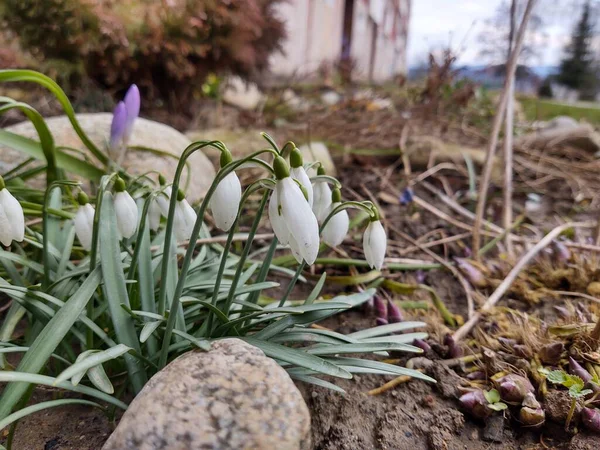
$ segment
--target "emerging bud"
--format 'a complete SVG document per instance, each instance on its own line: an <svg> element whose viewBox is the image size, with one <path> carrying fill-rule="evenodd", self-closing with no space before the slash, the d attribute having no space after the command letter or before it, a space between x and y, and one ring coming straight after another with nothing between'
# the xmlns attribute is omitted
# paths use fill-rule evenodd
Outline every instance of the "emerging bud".
<svg viewBox="0 0 600 450"><path fill-rule="evenodd" d="M528 379L522 376L515 374L509 374L497 380L498 388L501 398L508 403L517 404L522 403L528 393L534 393L534 387Z"/></svg>
<svg viewBox="0 0 600 450"><path fill-rule="evenodd" d="M555 240L552 243L552 249L554 260L557 264L564 264L569 261L571 257L571 253L564 243L559 241Z"/></svg>
<svg viewBox="0 0 600 450"><path fill-rule="evenodd" d="M389 323L398 323L404 321L402 313L400 309L393 301L389 300L388 299L387 308L387 319Z"/></svg>
<svg viewBox="0 0 600 450"><path fill-rule="evenodd" d="M431 350L431 346L425 341L421 339L415 339L412 344L412 345L421 349L425 352L427 352Z"/></svg>
<svg viewBox="0 0 600 450"><path fill-rule="evenodd" d="M600 410L594 408L590 408L584 407L581 413L581 419L584 426L589 430L596 433L600 433Z"/></svg>
<svg viewBox="0 0 600 450"><path fill-rule="evenodd" d="M447 358L461 358L464 354L462 347L455 341L451 334L446 334L444 338L444 346L445 344L448 348Z"/></svg>
<svg viewBox="0 0 600 450"><path fill-rule="evenodd" d="M387 237L384 229L378 217L376 218L372 218L363 235L363 249L366 260L371 268L379 270L382 268L384 262L387 244Z"/></svg>
<svg viewBox="0 0 600 450"><path fill-rule="evenodd" d="M522 407L519 412L519 418L520 422L527 426L533 427L537 427L542 425L545 421L545 413L540 404L535 397L533 393L527 393L522 403Z"/></svg>
<svg viewBox="0 0 600 450"><path fill-rule="evenodd" d="M114 152L120 152L123 148L123 143L126 129L127 119L127 109L125 103L121 101L118 103L113 112L113 116L111 124L110 137L109 145L111 150Z"/></svg>
<svg viewBox="0 0 600 450"><path fill-rule="evenodd" d="M543 346L539 351L538 354L542 362L553 365L558 364L561 358L561 356L564 350L564 343L556 341Z"/></svg>
<svg viewBox="0 0 600 450"><path fill-rule="evenodd" d="M377 324L378 325L384 325L388 324L387 313L387 305L385 300L378 296L374 296L374 302Z"/></svg>
<svg viewBox="0 0 600 450"><path fill-rule="evenodd" d="M482 390L476 390L466 393L459 398L460 404L471 414L477 418L484 419L490 416L494 411L488 407L488 402Z"/></svg>
<svg viewBox="0 0 600 450"><path fill-rule="evenodd" d="M461 272L474 287L482 288L487 286L487 282L483 274L475 267L465 259L461 258L455 258L456 263L458 268Z"/></svg>
<svg viewBox="0 0 600 450"><path fill-rule="evenodd" d="M486 380L487 378L486 373L483 371L480 370L472 372L468 374L467 375L467 379L472 380Z"/></svg>
<svg viewBox="0 0 600 450"><path fill-rule="evenodd" d="M133 131L134 122L138 118L139 114L141 101L138 87L133 83L128 90L124 98L124 102L127 112L123 139L125 147L129 141Z"/></svg>
<svg viewBox="0 0 600 450"><path fill-rule="evenodd" d="M587 384L593 378L591 374L583 367L569 355L569 372L574 375L578 376L580 378Z"/></svg>

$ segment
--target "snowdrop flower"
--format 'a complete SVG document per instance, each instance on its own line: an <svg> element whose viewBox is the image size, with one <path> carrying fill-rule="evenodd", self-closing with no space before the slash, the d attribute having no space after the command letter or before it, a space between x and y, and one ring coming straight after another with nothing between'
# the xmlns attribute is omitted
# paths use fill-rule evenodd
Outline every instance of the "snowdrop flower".
<svg viewBox="0 0 600 450"><path fill-rule="evenodd" d="M185 198L183 192L179 189L174 214L174 221L173 223L175 234L177 241L184 241L189 239L191 235L197 219L196 213Z"/></svg>
<svg viewBox="0 0 600 450"><path fill-rule="evenodd" d="M339 246L343 241L349 229L349 217L346 210L341 211L336 213L327 223L322 231L323 241L330 246L333 247ZM341 204L341 191L336 187L332 192L332 202L329 213L330 213Z"/></svg>
<svg viewBox="0 0 600 450"><path fill-rule="evenodd" d="M157 231L160 226L160 221L162 213L157 198L151 200L148 211L147 219L148 219L150 230Z"/></svg>
<svg viewBox="0 0 600 450"><path fill-rule="evenodd" d="M138 209L135 202L129 193L125 190L126 186L124 181L120 178L118 178L115 183L115 187L116 193L114 202L114 206L116 214L117 228L122 237L127 239L133 236L137 230L138 222Z"/></svg>
<svg viewBox="0 0 600 450"><path fill-rule="evenodd" d="M159 175L159 183L162 189L162 193L161 191L156 198L159 208L163 217L167 218L169 207L172 190L170 186L163 188L166 183L166 181L163 175Z"/></svg>
<svg viewBox="0 0 600 450"><path fill-rule="evenodd" d="M24 221L24 215L23 210L19 202L6 188L3 178L0 175L0 243L6 247L10 246L13 240L19 242L23 241L25 228Z"/></svg>
<svg viewBox="0 0 600 450"><path fill-rule="evenodd" d="M224 231L228 231L233 224L238 214L242 194L241 185L238 177L234 171L225 176L217 186L210 200L210 205L213 215L217 227ZM221 153L220 167L223 168L232 161L231 155L227 150Z"/></svg>
<svg viewBox="0 0 600 450"><path fill-rule="evenodd" d="M311 207L313 206L313 188L309 177L303 166L303 160L302 156L300 152L296 147L291 151L290 158L290 164L291 168L290 172L290 176L298 181L305 189L307 193L308 202Z"/></svg>
<svg viewBox="0 0 600 450"><path fill-rule="evenodd" d="M290 176L289 169L284 159L278 156L274 161L273 166L277 180L275 188L270 200L269 209L269 218L276 236L282 244L289 244L295 257L299 261L304 260L308 265L313 264L317 257L319 249L319 229L317 221L302 190Z"/></svg>
<svg viewBox="0 0 600 450"><path fill-rule="evenodd" d="M363 240L363 248L365 257L370 267L380 270L384 261L386 251L387 239L385 231L379 219L378 212L372 218L364 233Z"/></svg>
<svg viewBox="0 0 600 450"><path fill-rule="evenodd" d="M313 191L314 192L312 209L319 222L322 222L327 216L330 210L332 193L328 183L325 181L318 181L314 184ZM325 170L320 166L317 171L317 175L325 175Z"/></svg>
<svg viewBox="0 0 600 450"><path fill-rule="evenodd" d="M83 248L88 251L92 248L93 230L93 226L95 211L94 207L89 202L89 197L83 192L79 192L77 200L78 200L79 206L74 219L75 232Z"/></svg>

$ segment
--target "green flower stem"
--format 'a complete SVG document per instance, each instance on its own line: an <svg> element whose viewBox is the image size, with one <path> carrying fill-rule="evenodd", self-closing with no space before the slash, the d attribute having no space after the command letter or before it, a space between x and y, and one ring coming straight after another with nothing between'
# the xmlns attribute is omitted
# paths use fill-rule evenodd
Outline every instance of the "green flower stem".
<svg viewBox="0 0 600 450"><path fill-rule="evenodd" d="M363 267L369 267L367 261L359 259L333 258L317 258L315 264ZM408 271L425 270L432 270L444 267L440 264L434 263L419 264L401 263L386 263L386 268L390 270L404 270Z"/></svg>
<svg viewBox="0 0 600 450"><path fill-rule="evenodd" d="M346 201L337 206L333 211L331 211L323 222L320 229L320 234L330 220L339 212L346 209L359 209L368 213L371 218L374 213L374 205L369 201L362 202L350 201Z"/></svg>
<svg viewBox="0 0 600 450"><path fill-rule="evenodd" d="M291 293L297 282L302 272L306 266L306 261L301 261L303 262L298 265L297 269L286 290L280 301L278 306L281 307L283 306Z"/></svg>
<svg viewBox="0 0 600 450"><path fill-rule="evenodd" d="M80 184L78 182L62 181L53 181L48 187L45 192L43 212L43 234L42 238L43 248L43 267L44 271L42 285L42 290L47 290L50 283L50 253L48 247L49 232L48 227L49 223L48 212L48 204L50 200L51 192L56 188L64 186L76 186Z"/></svg>
<svg viewBox="0 0 600 450"><path fill-rule="evenodd" d="M279 156L281 153L281 152L273 138L267 133L266 132L262 132L260 133L263 138L269 142L269 143L277 153Z"/></svg>
<svg viewBox="0 0 600 450"><path fill-rule="evenodd" d="M271 264L273 258L278 245L278 239L274 236L272 241L264 258L261 264L261 268L258 275L256 279L256 283L260 283L265 281L267 277ZM261 293L257 291L250 294L247 301L251 303L257 304Z"/></svg>
<svg viewBox="0 0 600 450"><path fill-rule="evenodd" d="M151 194L145 199L137 232L136 242L129 269L127 277L128 280L133 280L135 276L135 272L137 268L137 262L139 258L139 255L142 244L143 236L143 232L146 225L148 212L151 203L154 199L156 195L155 193ZM129 285L129 295L131 296L132 289L134 284Z"/></svg>
<svg viewBox="0 0 600 450"><path fill-rule="evenodd" d="M334 186L339 189L343 188L342 187L341 183L335 178L331 176L325 175L317 175L312 177L311 176L310 180L312 183L321 182L326 182L333 185Z"/></svg>
<svg viewBox="0 0 600 450"><path fill-rule="evenodd" d="M223 311L224 315L228 315L234 298L236 289L248 255L255 235L261 220L263 212L269 197L270 191L266 190L263 195L261 202L258 207L251 229L249 230L248 237L237 265L236 271L233 279Z"/></svg>
<svg viewBox="0 0 600 450"><path fill-rule="evenodd" d="M237 216L229 231L227 241L222 251L221 260L217 275L215 280L215 284L213 289L212 304L213 306L217 307L219 290L232 241L241 215L242 210L247 200L251 194L262 187L262 180L258 180L250 185L245 191L241 199ZM213 319L214 314L212 310L209 310L207 320L207 327L206 329L209 337L212 331ZM238 262L238 268L244 265ZM248 240L250 240L250 235Z"/></svg>
<svg viewBox="0 0 600 450"><path fill-rule="evenodd" d="M44 206L36 203L24 201L20 201L21 206L25 209L32 212L36 212L43 216L44 212L62 219L73 219L75 215L72 213L67 211L59 210L52 208L44 208Z"/></svg>
<svg viewBox="0 0 600 450"><path fill-rule="evenodd" d="M197 150L208 146L212 146L222 151L224 147L219 141L202 141L190 145L182 154L174 177L171 196L164 243L164 249L170 248L173 231L173 222L180 177L186 160ZM270 149L258 151L240 160L230 163L219 171L208 190L205 197L197 211L197 219L190 237L191 244L197 240L203 223L205 211L218 184L224 177L249 160L257 157L264 153L275 153ZM189 245L184 258L176 288L172 299L170 311L176 311L179 305L185 281L195 250L195 245ZM174 327L176 314L169 314L163 340L158 367L162 368L166 365L169 347ZM166 283L162 282L159 294L159 314L163 314L166 303ZM161 270L161 280L166 280L168 275L168 261L163 258Z"/></svg>

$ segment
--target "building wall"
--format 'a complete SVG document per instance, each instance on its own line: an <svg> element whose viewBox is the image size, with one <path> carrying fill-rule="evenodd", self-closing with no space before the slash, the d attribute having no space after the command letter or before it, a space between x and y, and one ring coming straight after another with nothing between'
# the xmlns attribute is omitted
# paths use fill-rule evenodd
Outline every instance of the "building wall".
<svg viewBox="0 0 600 450"><path fill-rule="evenodd" d="M290 0L279 5L279 13L286 23L288 38L284 44L284 54L277 54L272 57L271 64L272 70L276 75L290 76L295 74L299 76L309 76L314 74L322 63L335 64L341 57L345 4L347 0ZM408 27L410 14L410 0L354 0L351 55L355 65L354 78L362 80L384 81L398 74L406 74L406 51ZM373 45L373 35L377 36Z"/></svg>

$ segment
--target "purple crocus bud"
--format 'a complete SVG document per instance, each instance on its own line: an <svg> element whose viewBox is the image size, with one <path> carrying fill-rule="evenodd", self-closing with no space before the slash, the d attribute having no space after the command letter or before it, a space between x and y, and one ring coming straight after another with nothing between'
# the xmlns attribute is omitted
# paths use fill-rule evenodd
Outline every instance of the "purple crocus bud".
<svg viewBox="0 0 600 450"><path fill-rule="evenodd" d="M120 150L122 147L123 140L126 128L127 114L127 109L125 103L121 101L118 103L113 112L113 117L111 125L110 138L110 148L114 151Z"/></svg>
<svg viewBox="0 0 600 450"><path fill-rule="evenodd" d="M570 373L577 376L582 379L586 384L593 378L591 374L583 367L569 355L569 369Z"/></svg>
<svg viewBox="0 0 600 450"><path fill-rule="evenodd" d="M132 134L135 120L138 118L139 114L141 101L140 98L140 93L138 87L133 83L129 88L124 98L124 102L126 107L127 115L125 126L124 139L124 143L127 144Z"/></svg>
<svg viewBox="0 0 600 450"><path fill-rule="evenodd" d="M482 390L476 390L474 391L468 392L461 396L459 400L462 406L470 413L474 416L478 418L484 419L490 416L494 412L488 406L489 403L486 398Z"/></svg>
<svg viewBox="0 0 600 450"><path fill-rule="evenodd" d="M377 324L378 325L383 325L388 324L387 315L387 306L386 302L378 296L374 296L374 302Z"/></svg>
<svg viewBox="0 0 600 450"><path fill-rule="evenodd" d="M584 407L582 410L581 415L582 423L587 429L596 433L600 433L600 410L594 408L590 408Z"/></svg>
<svg viewBox="0 0 600 450"><path fill-rule="evenodd" d="M406 187L402 192L399 199L401 205L405 206L409 204L413 201L414 196L414 192L413 191L410 187Z"/></svg>
<svg viewBox="0 0 600 450"><path fill-rule="evenodd" d="M388 301L387 306L387 319L389 323L396 323L401 322L404 320L400 309L393 301Z"/></svg>
<svg viewBox="0 0 600 450"><path fill-rule="evenodd" d="M421 339L415 339L412 344L412 345L421 349L425 352L428 352L430 349L431 351L431 346L425 341Z"/></svg>

